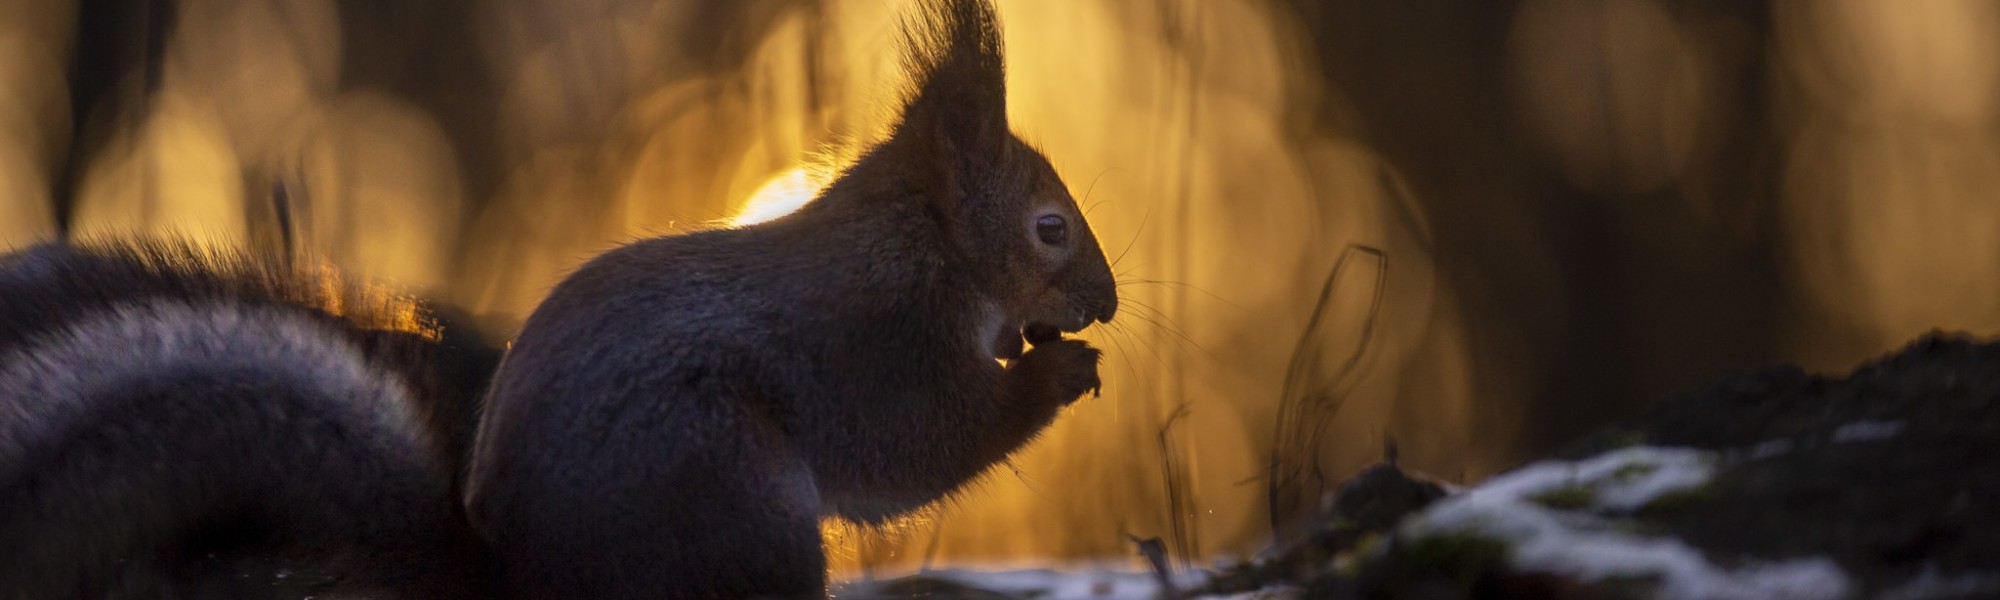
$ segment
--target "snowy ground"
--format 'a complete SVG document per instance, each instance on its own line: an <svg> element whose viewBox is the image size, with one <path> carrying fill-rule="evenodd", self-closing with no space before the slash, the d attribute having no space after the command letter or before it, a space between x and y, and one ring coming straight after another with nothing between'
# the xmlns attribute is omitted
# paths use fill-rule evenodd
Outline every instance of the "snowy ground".
<svg viewBox="0 0 2000 600"><path fill-rule="evenodd" d="M887 592L906 589L910 585L930 585L955 584L969 588L1023 598L1129 600L1149 600L1158 596L1160 590L1156 577L1149 573L1124 573L1108 571L1087 571L1030 570L993 572L948 569L925 572L916 579L902 578L884 581L851 583L836 591L835 598L870 598L893 594ZM913 580L925 582L921 584L912 584ZM926 580L935 580L941 583L934 584Z"/></svg>
<svg viewBox="0 0 2000 600"><path fill-rule="evenodd" d="M1671 537L1638 533L1622 518L1672 494L1699 489L1712 478L1717 458L1713 453L1686 448L1632 446L1578 461L1545 461L1494 478L1463 494L1447 498L1403 524L1399 532L1405 541L1456 535L1474 535L1506 543L1512 566L1520 571L1551 573L1591 582L1618 579L1655 580L1659 596L1670 599L1763 600L1844 598L1853 594L1850 579L1831 559L1819 557L1725 568L1709 562L1701 552Z"/></svg>
<svg viewBox="0 0 2000 600"><path fill-rule="evenodd" d="M983 571L956 569L933 570L913 577L869 582L850 582L835 588L834 597L840 600L856 600L891 597L992 598L1032 598L1038 600L1155 600L1163 597L1157 576L1149 572L1135 572L1080 566L1075 568L1052 570ZM1296 593L1282 589L1274 589L1264 593L1211 597L1244 600L1297 598ZM1175 585L1181 589L1191 588L1202 582L1197 577L1176 578Z"/></svg>

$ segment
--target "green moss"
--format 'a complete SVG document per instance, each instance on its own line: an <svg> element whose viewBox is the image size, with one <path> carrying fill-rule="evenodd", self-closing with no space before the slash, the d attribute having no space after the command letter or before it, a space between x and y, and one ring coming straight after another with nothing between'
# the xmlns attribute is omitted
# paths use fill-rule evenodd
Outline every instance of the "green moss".
<svg viewBox="0 0 2000 600"><path fill-rule="evenodd" d="M1658 465L1647 463L1631 463L1622 466L1612 473L1612 477L1621 480L1644 476L1652 473L1658 470Z"/></svg>
<svg viewBox="0 0 2000 600"><path fill-rule="evenodd" d="M1550 489L1530 497L1531 501L1553 509L1562 510L1580 510L1588 508L1595 503L1595 491L1587 486L1571 484Z"/></svg>
<svg viewBox="0 0 2000 600"><path fill-rule="evenodd" d="M1350 577L1358 575L1360 569L1365 563L1368 557L1374 556L1379 548L1390 539L1390 534L1372 532L1363 535L1356 543L1353 549L1344 555L1349 560L1341 561L1337 556L1335 564L1340 567L1338 573Z"/></svg>
<svg viewBox="0 0 2000 600"><path fill-rule="evenodd" d="M1654 516L1678 514L1694 509L1702 508L1711 504L1718 492L1712 484L1704 484L1661 494L1641 508L1638 512L1641 516L1650 515Z"/></svg>

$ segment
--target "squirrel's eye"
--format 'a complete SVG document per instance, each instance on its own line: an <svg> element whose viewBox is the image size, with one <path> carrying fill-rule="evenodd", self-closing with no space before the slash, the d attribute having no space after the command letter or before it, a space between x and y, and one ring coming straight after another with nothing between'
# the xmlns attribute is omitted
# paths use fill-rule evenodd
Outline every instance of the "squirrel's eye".
<svg viewBox="0 0 2000 600"><path fill-rule="evenodd" d="M1059 215L1043 215L1036 221L1036 231L1039 238L1043 243L1051 245L1059 245L1064 243L1067 238L1066 221Z"/></svg>

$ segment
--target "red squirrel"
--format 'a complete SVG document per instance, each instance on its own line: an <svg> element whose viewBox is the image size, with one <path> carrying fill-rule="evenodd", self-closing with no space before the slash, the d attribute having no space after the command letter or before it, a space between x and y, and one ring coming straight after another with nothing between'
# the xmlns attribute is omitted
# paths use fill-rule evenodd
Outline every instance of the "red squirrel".
<svg viewBox="0 0 2000 600"><path fill-rule="evenodd" d="M907 31L914 84L893 130L801 210L763 224L647 239L599 255L563 280L528 318L489 387L467 483L468 516L499 558L503 588L519 599L820 597L826 588L818 521L828 515L875 524L943 498L1038 435L1065 405L1098 388L1099 350L1063 335L1112 318L1119 305L1114 280L1098 241L1047 159L1008 128L1000 31L986 0L951 0L930 5Z"/></svg>
<svg viewBox="0 0 2000 600"><path fill-rule="evenodd" d="M828 515L874 524L940 499L1029 441L1066 405L1098 387L1098 350L1063 335L1112 318L1119 304L1110 270L1092 232L1047 160L1008 130L999 30L984 0L941 0L911 29L913 86L896 129L798 213L759 225L641 241L596 258L555 289L501 360L458 327L410 327L433 308L280 257L215 253L169 243L49 244L0 258L0 540L16 552L0 562L0 599L92 597L293 598L327 593L406 598L668 598L819 597L826 588L817 522Z"/></svg>

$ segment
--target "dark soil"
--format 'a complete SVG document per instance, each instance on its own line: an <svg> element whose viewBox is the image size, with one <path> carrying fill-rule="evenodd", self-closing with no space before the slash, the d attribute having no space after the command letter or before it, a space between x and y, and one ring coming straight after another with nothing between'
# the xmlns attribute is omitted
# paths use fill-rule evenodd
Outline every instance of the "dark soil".
<svg viewBox="0 0 2000 600"><path fill-rule="evenodd" d="M1686 446L1723 451L1739 456L1698 499L1641 518L1662 525L1719 562L1817 555L1828 555L1871 590L1900 583L1928 568L1945 573L2000 572L2000 345L1960 336L1931 335L1880 361L1860 367L1844 379L1817 378L1790 367L1724 379L1710 388L1663 403L1634 424L1602 435L1593 445L1620 438L1656 445Z"/></svg>
<svg viewBox="0 0 2000 600"><path fill-rule="evenodd" d="M2000 576L2000 343L1934 333L1883 359L1860 367L1843 378L1813 376L1791 366L1726 377L1704 390L1669 398L1630 423L1602 431L1558 457L1577 460L1611 449L1638 444L1701 448L1723 456L1716 478L1704 487L1653 504L1632 517L1639 530L1679 538L1721 566L1812 557L1830 557L1852 577L1864 598L1901 585L1924 573L1986 577L1986 585L1934 597L1990 597ZM1282 582L1303 588L1309 598L1648 598L1646 581L1580 582L1508 570L1505 549L1475 538L1409 541L1388 537L1389 549L1343 573L1325 561L1316 573L1269 567L1323 559L1295 549L1277 555L1262 567L1222 575L1216 582L1232 584L1214 591L1250 589L1253 581ZM1340 539L1348 523L1335 522L1313 539Z"/></svg>

